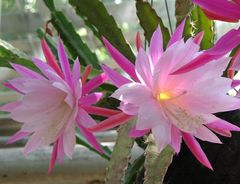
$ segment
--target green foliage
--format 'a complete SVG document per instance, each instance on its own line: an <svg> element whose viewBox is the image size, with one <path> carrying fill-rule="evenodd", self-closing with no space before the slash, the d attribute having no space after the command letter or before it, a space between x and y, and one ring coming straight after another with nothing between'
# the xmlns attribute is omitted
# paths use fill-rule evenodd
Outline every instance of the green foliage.
<svg viewBox="0 0 240 184"><path fill-rule="evenodd" d="M37 68L29 58L24 53L13 47L13 46L6 42L0 39L0 67L11 67L10 63L15 63L20 64L29 68L36 71L40 71Z"/></svg>
<svg viewBox="0 0 240 184"><path fill-rule="evenodd" d="M186 16L186 20L184 30L183 32L184 40L186 40L193 36L194 36L193 27L191 24L192 24L190 17L189 15L187 18Z"/></svg>
<svg viewBox="0 0 240 184"><path fill-rule="evenodd" d="M136 0L136 5L137 13L138 19L139 17L140 24L144 30L144 32L146 39L147 39L149 43L151 38L153 32L154 32L159 24L163 35L163 41L164 47L165 49L170 38L170 34L168 29L163 23L162 19L158 16L156 12L151 6L148 2L141 0Z"/></svg>
<svg viewBox="0 0 240 184"><path fill-rule="evenodd" d="M168 146L162 150L162 151L159 155L159 153L153 139L152 135L149 135L148 140L148 145L145 151L145 164L144 162L145 171L144 184L162 184L164 179L164 177L170 164L171 164L173 155L174 153L173 149L169 146Z"/></svg>
<svg viewBox="0 0 240 184"><path fill-rule="evenodd" d="M102 42L102 36L103 36L110 41L112 45L118 49L124 55L131 61L133 62L135 61L135 57L130 47L127 43L121 31L117 25L113 17L110 15L102 2L98 0L69 0L70 4L75 8L76 12L79 16L81 16L85 23Z"/></svg>
<svg viewBox="0 0 240 184"><path fill-rule="evenodd" d="M81 59L83 65L92 64L94 68L100 68L98 64L98 60L96 56L83 41L76 31L72 24L65 16L61 11L57 11L54 6L53 1L54 0L44 0L45 3L51 12L51 21L54 26L59 33L65 45L67 46L68 50L72 56L72 58L76 58L79 57L80 61Z"/></svg>
<svg viewBox="0 0 240 184"><path fill-rule="evenodd" d="M176 9L175 14L177 21L177 26L184 18L188 19L186 21L184 32L184 36L186 40L187 39L193 36L202 31L204 31L204 36L201 45L201 49L207 49L211 47L212 47L214 39L214 22L211 20L209 20L200 8L196 6L194 8L192 1L190 0L177 0L176 3Z"/></svg>
<svg viewBox="0 0 240 184"><path fill-rule="evenodd" d="M214 36L214 23L213 21L208 19L204 13L199 7L195 6L191 13L190 17L192 24L191 24L193 28L194 33L196 34L202 31L204 31L204 36L201 44L201 48L203 49L207 49L213 46Z"/></svg>
<svg viewBox="0 0 240 184"><path fill-rule="evenodd" d="M44 0L45 5L49 8L50 11L55 11L55 9L54 0Z"/></svg>

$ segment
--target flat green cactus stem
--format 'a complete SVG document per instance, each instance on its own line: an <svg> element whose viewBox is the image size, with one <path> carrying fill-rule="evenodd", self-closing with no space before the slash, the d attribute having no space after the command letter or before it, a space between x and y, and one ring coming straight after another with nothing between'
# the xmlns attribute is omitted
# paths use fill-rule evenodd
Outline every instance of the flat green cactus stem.
<svg viewBox="0 0 240 184"><path fill-rule="evenodd" d="M106 179L106 184L122 184L125 177L125 172L127 168L131 152L132 147L134 143L134 139L129 138L128 135L128 134L134 123L133 121L132 121L128 123L124 125L123 125L119 128L118 135L114 149L111 156L110 162L108 163Z"/></svg>
<svg viewBox="0 0 240 184"><path fill-rule="evenodd" d="M168 146L159 154L156 146L153 140L152 134L150 134L147 141L148 143L148 145L145 151L145 161L144 165L145 169L144 184L162 184L164 179L164 177L170 164L171 164L174 153L173 148L172 150L171 146Z"/></svg>

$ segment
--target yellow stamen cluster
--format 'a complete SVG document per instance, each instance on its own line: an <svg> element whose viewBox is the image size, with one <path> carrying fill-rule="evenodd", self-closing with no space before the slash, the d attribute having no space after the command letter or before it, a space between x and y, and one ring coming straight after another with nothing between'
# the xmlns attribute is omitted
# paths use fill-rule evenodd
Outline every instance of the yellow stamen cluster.
<svg viewBox="0 0 240 184"><path fill-rule="evenodd" d="M171 99L171 95L169 93L165 92L162 92L157 95L157 100L162 101L163 100L167 100Z"/></svg>

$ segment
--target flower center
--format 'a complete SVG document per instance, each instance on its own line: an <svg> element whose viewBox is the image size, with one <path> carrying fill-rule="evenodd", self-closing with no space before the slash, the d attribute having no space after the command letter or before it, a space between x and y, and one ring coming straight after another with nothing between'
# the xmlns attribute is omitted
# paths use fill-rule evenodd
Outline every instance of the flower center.
<svg viewBox="0 0 240 184"><path fill-rule="evenodd" d="M171 90L165 90L157 93L155 97L157 100L161 102L161 101L172 100L177 98L187 93L185 92L187 91L180 89L173 89Z"/></svg>
<svg viewBox="0 0 240 184"><path fill-rule="evenodd" d="M160 92L157 96L157 100L162 101L163 100L167 100L171 99L172 96L171 95L169 92Z"/></svg>

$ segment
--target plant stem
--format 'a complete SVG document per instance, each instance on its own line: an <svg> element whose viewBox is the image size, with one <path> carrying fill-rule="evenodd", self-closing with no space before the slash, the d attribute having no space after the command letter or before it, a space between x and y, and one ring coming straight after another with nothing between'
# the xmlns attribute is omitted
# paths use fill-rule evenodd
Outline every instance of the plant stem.
<svg viewBox="0 0 240 184"><path fill-rule="evenodd" d="M107 168L106 180L106 184L122 184L125 176L125 170L127 169L128 163L130 156L132 147L134 143L134 139L128 138L128 134L134 123L135 122L131 121L126 124L121 126L120 126L117 139L109 162Z"/></svg>
<svg viewBox="0 0 240 184"><path fill-rule="evenodd" d="M144 162L145 169L144 184L163 184L164 178L165 175L170 164L171 164L174 153L173 149L169 146L163 149L161 153L159 153L155 144L153 140L152 134L150 134L148 138L148 145L145 152L145 164Z"/></svg>

